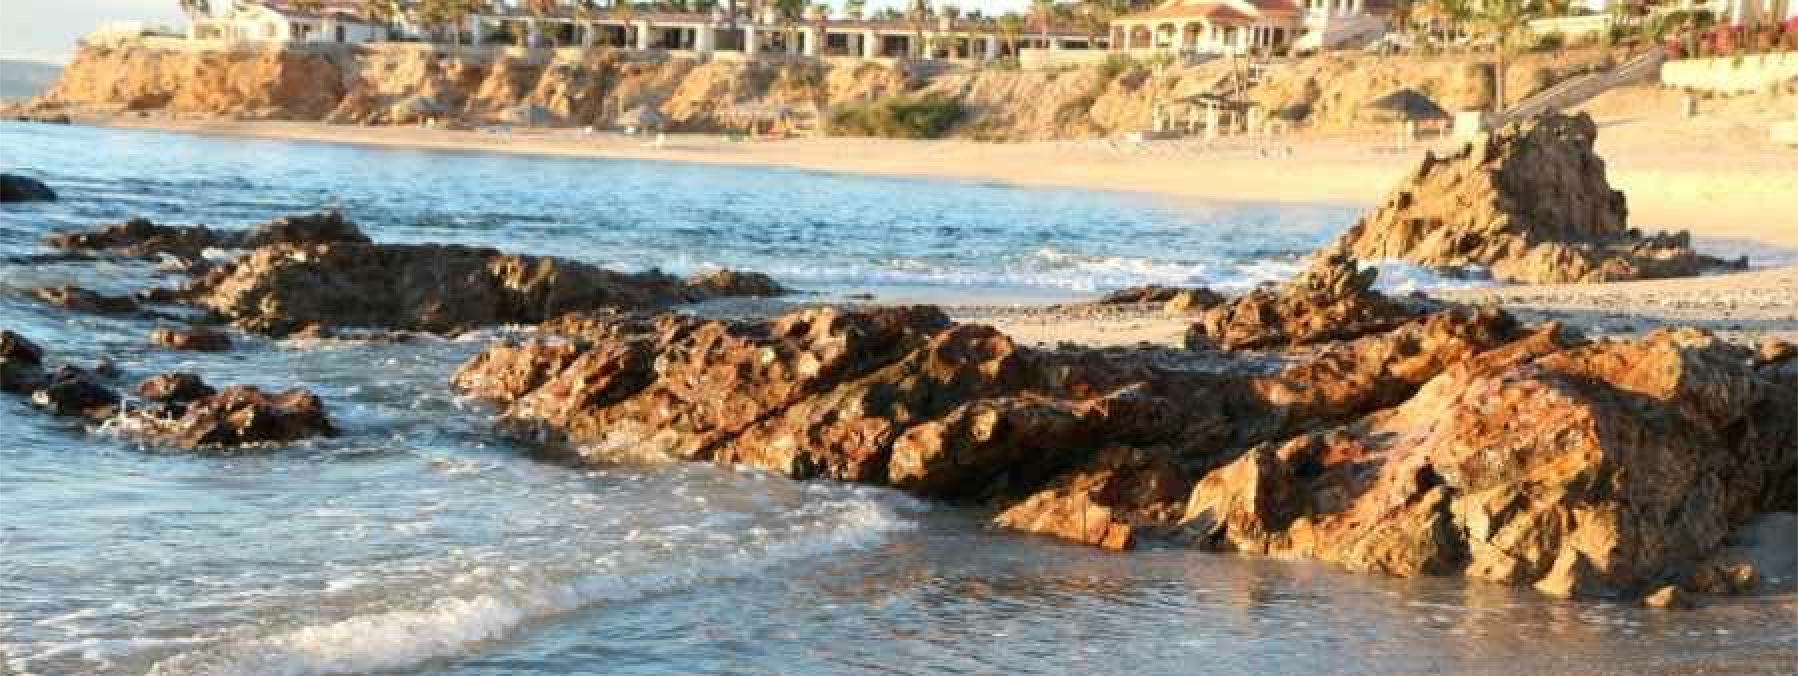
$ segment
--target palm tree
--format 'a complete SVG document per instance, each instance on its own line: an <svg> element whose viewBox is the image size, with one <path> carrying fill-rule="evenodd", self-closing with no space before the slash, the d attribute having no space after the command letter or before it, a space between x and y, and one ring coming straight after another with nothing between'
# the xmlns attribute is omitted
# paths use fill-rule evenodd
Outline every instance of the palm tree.
<svg viewBox="0 0 1798 676"><path fill-rule="evenodd" d="M1020 15L1014 12L1007 12L997 19L997 28L1008 52L1015 56L1017 52L1017 44L1025 28L1025 19Z"/></svg>
<svg viewBox="0 0 1798 676"><path fill-rule="evenodd" d="M610 12L611 16L623 23L624 48L633 48L637 42L633 39L633 24L636 14L634 3L629 0L614 0Z"/></svg>
<svg viewBox="0 0 1798 676"><path fill-rule="evenodd" d="M1103 0L1086 0L1080 5L1080 9L1077 19L1078 23L1088 39L1089 47L1097 43L1097 39L1100 34L1109 34L1111 22L1117 17L1117 11L1110 2Z"/></svg>
<svg viewBox="0 0 1798 676"><path fill-rule="evenodd" d="M904 17L913 30L913 38L909 47L913 57L922 58L926 53L927 48L924 44L923 32L925 23L932 14L930 0L911 0Z"/></svg>
<svg viewBox="0 0 1798 676"><path fill-rule="evenodd" d="M542 26L546 18L555 11L559 4L557 0L526 0L525 6L527 11L532 15L534 20L531 25L535 27ZM549 31L548 34L551 47L559 47L559 40L555 35L555 31ZM537 31L541 36L544 32L540 27ZM534 44L526 46L535 47L539 46Z"/></svg>
<svg viewBox="0 0 1798 676"><path fill-rule="evenodd" d="M1031 0L1030 11L1031 20L1040 31L1044 49L1049 47L1049 31L1057 13L1057 7L1054 0Z"/></svg>
<svg viewBox="0 0 1798 676"><path fill-rule="evenodd" d="M1506 79L1508 58L1527 36L1529 31L1528 21L1535 15L1530 0L1486 0L1474 19L1474 26L1493 41L1495 60L1494 112L1503 112L1506 105Z"/></svg>
<svg viewBox="0 0 1798 676"><path fill-rule="evenodd" d="M845 3L845 12L849 18L856 20L860 20L865 16L866 0L848 0Z"/></svg>
<svg viewBox="0 0 1798 676"><path fill-rule="evenodd" d="M396 9L391 0L363 0L361 4L361 13L363 18L369 22L381 24L386 35L391 35L393 18L395 17Z"/></svg>

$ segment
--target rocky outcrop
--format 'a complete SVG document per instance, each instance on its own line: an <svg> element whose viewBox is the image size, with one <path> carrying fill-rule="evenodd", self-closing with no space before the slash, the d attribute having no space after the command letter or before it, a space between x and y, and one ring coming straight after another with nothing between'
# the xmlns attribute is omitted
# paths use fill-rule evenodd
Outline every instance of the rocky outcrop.
<svg viewBox="0 0 1798 676"><path fill-rule="evenodd" d="M769 278L751 273L734 273L732 287L720 287L715 275L694 284L659 272L624 273L557 258L505 254L495 249L445 245L387 245L345 242L306 245L280 244L265 246L204 276L185 294L191 302L248 331L283 336L314 325L390 329L445 333L492 325L538 323L568 312L609 308L653 308L705 299L724 292L778 289Z"/></svg>
<svg viewBox="0 0 1798 676"><path fill-rule="evenodd" d="M57 194L42 182L32 178L17 175L0 173L0 203L8 203L38 201L54 201L58 199Z"/></svg>
<svg viewBox="0 0 1798 676"><path fill-rule="evenodd" d="M91 231L50 235L45 242L52 247L66 252L98 252L135 257L152 257L165 254L192 261L200 259L206 249L249 249L280 244L303 244L336 242L367 243L371 240L352 222L348 221L340 212L333 210L307 215L282 217L247 230L215 230L203 225L191 226L161 226L140 217Z"/></svg>
<svg viewBox="0 0 1798 676"><path fill-rule="evenodd" d="M1221 349L1232 350L1281 348L1348 339L1392 329L1421 315L1423 309L1398 302L1372 289L1378 270L1360 268L1354 260L1335 252L1325 254L1301 274L1278 288L1259 288L1230 301L1212 305L1188 330L1185 341L1189 349Z"/></svg>
<svg viewBox="0 0 1798 676"><path fill-rule="evenodd" d="M1462 361L1431 381L1402 405L1341 427L1257 446L1197 482L1184 516L1188 533L1206 546L1279 557L1321 559L1356 569L1399 575L1457 574L1534 587L1553 596L1602 595L1639 591L1715 548L1731 528L1761 509L1784 508L1798 462L1790 411L1798 402L1791 386L1769 380L1752 367L1749 353L1697 330L1660 331L1639 342L1576 345L1548 326L1527 339Z"/></svg>
<svg viewBox="0 0 1798 676"><path fill-rule="evenodd" d="M1399 259L1444 268L1485 267L1497 280L1528 283L1600 282L1695 275L1707 268L1738 265L1695 253L1685 233L1644 236L1628 227L1625 197L1606 182L1604 162L1592 151L1598 128L1584 113L1574 116L1551 114L1513 123L1442 158L1429 153L1383 204L1357 222L1335 245L1338 250L1361 260Z"/></svg>

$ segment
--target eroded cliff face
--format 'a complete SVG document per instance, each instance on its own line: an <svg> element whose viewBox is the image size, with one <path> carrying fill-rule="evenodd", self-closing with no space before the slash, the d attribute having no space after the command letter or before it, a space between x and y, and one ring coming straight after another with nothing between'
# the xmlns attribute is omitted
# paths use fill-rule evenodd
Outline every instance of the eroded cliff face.
<svg viewBox="0 0 1798 676"><path fill-rule="evenodd" d="M548 111L553 125L611 127L620 114L645 103L660 108L676 131L714 131L728 126L722 114L738 102L767 102L821 110L899 94L942 95L960 102L968 114L950 133L959 137L1004 141L1102 137L1151 127L1156 105L1204 92L1238 92L1272 110L1304 110L1307 125L1326 132L1356 126L1362 105L1399 87L1417 88L1451 109L1481 107L1490 103L1491 68L1468 58L1386 59L1361 55L1335 55L1276 67L1251 87L1243 64L1224 59L1193 66L1163 68L1117 64L1056 71L969 70L924 77L874 63L699 62L606 50L560 55L546 63L499 55L492 59L468 59L401 47L315 51L191 52L127 46L82 49L57 86L37 103L38 108L94 106L257 119L316 120L350 124L410 124L427 117L473 124L501 122L522 104ZM1605 62L1602 52L1521 57L1509 72L1512 99Z"/></svg>

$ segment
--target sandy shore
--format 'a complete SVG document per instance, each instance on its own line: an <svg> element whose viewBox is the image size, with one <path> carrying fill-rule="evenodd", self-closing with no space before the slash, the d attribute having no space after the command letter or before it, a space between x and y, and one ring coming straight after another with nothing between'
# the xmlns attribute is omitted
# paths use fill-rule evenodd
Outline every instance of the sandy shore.
<svg viewBox="0 0 1798 676"><path fill-rule="evenodd" d="M1228 200L1365 205L1377 202L1428 149L1446 150L1456 145L1447 141L1399 146L1391 138L1303 137L1138 143L1094 140L1002 144L831 138L741 141L710 135L671 135L659 145L642 138L564 130L495 132L152 117L99 118L95 124L217 135L362 144L377 146L782 167L795 169L1146 193L1174 200ZM1633 335L1667 324L1697 324L1750 344L1766 337L1798 340L1798 215L1798 150L1772 145L1766 125L1791 115L1791 101L1750 98L1704 103L1704 114L1692 120L1678 115L1679 95L1648 88L1610 92L1584 106L1602 125L1598 151L1606 158L1611 182L1629 196L1632 224L1643 229L1687 229L1715 252L1777 262L1778 268L1694 279L1612 284L1518 287L1437 294L1469 302L1496 302L1531 320L1559 319L1595 337ZM1189 319L1164 316L1158 308L952 307L956 319L994 324L1028 344L1079 343L1095 345L1179 344Z"/></svg>

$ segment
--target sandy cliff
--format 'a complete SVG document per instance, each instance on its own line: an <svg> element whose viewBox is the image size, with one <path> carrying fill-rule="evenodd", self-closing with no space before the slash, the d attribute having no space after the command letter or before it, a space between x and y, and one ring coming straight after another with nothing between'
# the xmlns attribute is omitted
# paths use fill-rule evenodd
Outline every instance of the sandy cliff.
<svg viewBox="0 0 1798 676"><path fill-rule="evenodd" d="M37 102L39 108L98 107L263 119L322 121L356 124L414 123L421 114L476 123L498 122L520 104L534 104L553 114L556 126L610 126L619 114L641 104L659 105L676 131L710 131L726 126L721 114L739 101L772 102L824 109L904 93L945 95L962 103L968 113L951 133L961 137L1004 141L1099 137L1150 126L1155 104L1206 91L1233 89L1245 72L1229 59L1155 72L1143 66L1114 65L1041 72L989 69L957 71L925 77L880 64L783 62L698 62L613 51L562 54L544 64L501 55L489 60L454 57L408 47L314 51L192 52L125 46L82 49L54 89ZM1246 95L1270 108L1309 110L1308 124L1327 132L1354 126L1361 105L1398 87L1417 87L1451 109L1484 105L1490 101L1491 68L1464 58L1410 59L1342 55L1296 62L1273 70ZM1541 54L1520 60L1508 77L1516 97L1606 61L1602 53Z"/></svg>

